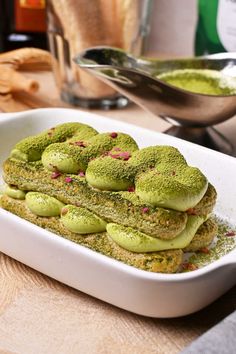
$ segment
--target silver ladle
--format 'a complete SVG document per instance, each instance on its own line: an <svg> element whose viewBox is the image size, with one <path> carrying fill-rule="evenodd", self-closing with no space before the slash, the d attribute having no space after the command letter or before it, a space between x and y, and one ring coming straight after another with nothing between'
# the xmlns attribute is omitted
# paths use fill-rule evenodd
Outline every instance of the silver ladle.
<svg viewBox="0 0 236 354"><path fill-rule="evenodd" d="M190 92L168 84L155 77L157 75L169 71L188 68L201 69L211 69L220 71L228 75L236 77L236 53L222 53L209 56L183 59L165 60L151 59L133 56L120 49L109 47L94 47L88 49L81 53L75 58L75 62L82 68L94 75L137 104L144 109L153 113L174 124L166 133L230 154L234 154L232 145L219 132L210 126L223 122L236 114L236 95L209 95Z"/></svg>

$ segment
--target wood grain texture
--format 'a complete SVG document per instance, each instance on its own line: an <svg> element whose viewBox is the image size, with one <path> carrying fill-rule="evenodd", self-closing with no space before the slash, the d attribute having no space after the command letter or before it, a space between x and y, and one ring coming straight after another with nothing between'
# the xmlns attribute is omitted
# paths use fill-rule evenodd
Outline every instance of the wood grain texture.
<svg viewBox="0 0 236 354"><path fill-rule="evenodd" d="M102 353L106 354L115 353L126 354L153 353L174 354L178 352L193 340L234 310L236 306L236 287L216 302L196 314L177 319L155 319L142 317L119 309L79 292L43 275L20 263L0 253L0 286L1 292L0 315L0 353L25 353L29 354L42 353Z"/></svg>

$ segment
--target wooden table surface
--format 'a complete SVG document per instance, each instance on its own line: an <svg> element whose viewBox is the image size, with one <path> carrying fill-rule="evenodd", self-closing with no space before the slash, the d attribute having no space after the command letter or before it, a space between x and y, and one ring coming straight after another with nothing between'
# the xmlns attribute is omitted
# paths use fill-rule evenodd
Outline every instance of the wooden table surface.
<svg viewBox="0 0 236 354"><path fill-rule="evenodd" d="M64 285L0 253L0 353L18 353L22 354L61 353L105 353L109 354L114 353L126 354L145 353L171 354L178 353L195 339L236 309L236 287L206 308L195 314L175 319L155 319L142 317L117 308ZM114 119L128 122L157 131L163 131L169 127L168 123L143 111L135 105L131 105L125 109L119 110L96 112ZM35 106L64 106L58 96L51 73L26 74L32 77L36 77L41 83L41 88L35 99ZM236 116L217 128L233 141L236 133ZM7 112L28 109L27 100L22 103L21 98L14 105L10 102L0 102L0 110Z"/></svg>

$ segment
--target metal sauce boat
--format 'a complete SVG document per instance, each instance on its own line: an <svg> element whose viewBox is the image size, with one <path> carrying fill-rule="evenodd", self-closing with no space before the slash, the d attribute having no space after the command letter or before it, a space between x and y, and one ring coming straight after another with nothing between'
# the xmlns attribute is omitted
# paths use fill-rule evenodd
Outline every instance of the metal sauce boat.
<svg viewBox="0 0 236 354"><path fill-rule="evenodd" d="M155 78L154 76L164 72L187 68L196 69L211 69L220 71L230 76L236 77L236 53L222 53L209 56L183 59L165 60L151 59L133 56L120 49L109 47L94 47L86 50L75 58L75 62L81 67L97 77L146 110L167 120L175 124L166 133L230 154L234 154L232 146L224 137L211 126L222 122L230 118L236 114L236 95L209 95L190 92L168 84L159 79Z"/></svg>

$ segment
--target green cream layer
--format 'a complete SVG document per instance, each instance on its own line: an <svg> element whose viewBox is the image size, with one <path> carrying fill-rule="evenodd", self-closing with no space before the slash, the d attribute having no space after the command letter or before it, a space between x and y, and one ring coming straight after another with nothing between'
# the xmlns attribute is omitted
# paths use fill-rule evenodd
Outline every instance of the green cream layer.
<svg viewBox="0 0 236 354"><path fill-rule="evenodd" d="M25 198L26 193L24 191L20 190L15 187L9 186L7 186L5 190L5 194L14 199L24 200Z"/></svg>
<svg viewBox="0 0 236 354"><path fill-rule="evenodd" d="M86 209L82 207L77 207L73 205L66 205L61 212L61 221L63 224L69 231L80 234L84 234L97 233L106 231L106 227L107 223L103 220L91 212Z"/></svg>
<svg viewBox="0 0 236 354"><path fill-rule="evenodd" d="M182 249L186 247L192 240L198 229L204 222L206 218L199 216L189 216L186 227L181 233L171 240L165 240L156 238L149 236L130 227L126 227L116 224L110 222L107 226L107 231L112 240L120 246L125 249L134 252L152 252L165 250L176 249Z"/></svg>
<svg viewBox="0 0 236 354"><path fill-rule="evenodd" d="M36 215L41 216L48 217L55 216L59 216L62 208L66 205L55 198L42 193L36 192L28 192L25 198L27 207L31 210L30 211Z"/></svg>
<svg viewBox="0 0 236 354"><path fill-rule="evenodd" d="M25 199L26 204L32 213L38 216L45 217L60 216L60 220L66 228L72 232L82 234L98 233L106 231L106 227L107 223L103 220L91 212L86 209L82 207L78 207L73 205L66 205L57 199L40 192L28 192L27 194L22 191L16 189L9 186L6 189L5 194L14 199Z"/></svg>
<svg viewBox="0 0 236 354"><path fill-rule="evenodd" d="M142 253L174 249L183 249L191 242L198 229L207 218L200 216L188 216L188 220L184 230L172 240L168 240L160 239L149 236L130 227L123 226L113 223L107 223L99 217L85 208L73 205L66 205L55 198L39 192L28 192L25 196L25 200L27 206L31 212L38 216L44 217L59 216L62 223L69 231L80 234L86 234L103 232L107 231L108 235L120 246L125 249L134 252L138 252ZM7 195L13 198L16 196L15 189L9 187L6 189ZM24 198L15 198L18 199L24 199ZM17 192L23 192L18 190Z"/></svg>

